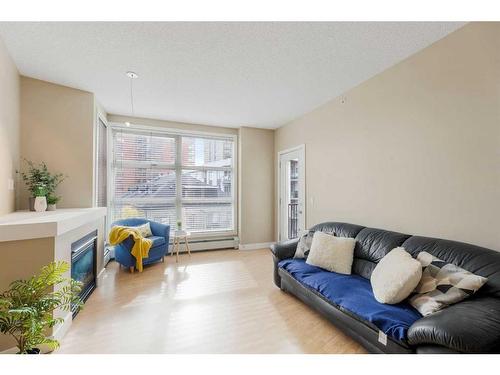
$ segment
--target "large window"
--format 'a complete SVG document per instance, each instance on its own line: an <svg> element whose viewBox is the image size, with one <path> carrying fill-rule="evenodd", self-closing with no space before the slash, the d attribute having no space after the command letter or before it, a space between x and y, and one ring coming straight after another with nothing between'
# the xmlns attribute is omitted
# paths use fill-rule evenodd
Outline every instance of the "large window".
<svg viewBox="0 0 500 375"><path fill-rule="evenodd" d="M235 206L234 139L230 137L218 137L164 133L160 131L143 131L127 128L113 128L112 192L111 209L112 220L129 217L143 217L170 225L174 229L178 220L182 220L183 228L195 233L235 232Z"/></svg>

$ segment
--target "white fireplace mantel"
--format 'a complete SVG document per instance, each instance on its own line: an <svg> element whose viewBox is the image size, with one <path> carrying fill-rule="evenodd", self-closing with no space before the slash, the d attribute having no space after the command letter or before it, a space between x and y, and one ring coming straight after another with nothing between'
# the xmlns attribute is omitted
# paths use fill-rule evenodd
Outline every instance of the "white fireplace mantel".
<svg viewBox="0 0 500 375"><path fill-rule="evenodd" d="M95 259L96 286L104 273L104 245L106 208L75 208L73 209L59 209L55 211L38 212L18 211L0 217L0 254L2 254L2 262L0 266L0 291L6 290L13 280L26 279L38 272L40 268L54 261L63 261L71 264L72 258L72 244L86 236L96 231L98 235ZM72 316L71 312L56 310L53 316L64 319L62 323L53 328L51 334L53 338L61 339L72 323ZM11 348L15 343L9 336L0 334L0 351ZM64 276L71 277L71 273L69 269Z"/></svg>
<svg viewBox="0 0 500 375"><path fill-rule="evenodd" d="M0 242L7 241L52 237L56 237L79 227L90 222L96 221L106 215L106 208L100 207L95 208L58 209L55 211L35 212L29 211L17 211L0 217Z"/></svg>

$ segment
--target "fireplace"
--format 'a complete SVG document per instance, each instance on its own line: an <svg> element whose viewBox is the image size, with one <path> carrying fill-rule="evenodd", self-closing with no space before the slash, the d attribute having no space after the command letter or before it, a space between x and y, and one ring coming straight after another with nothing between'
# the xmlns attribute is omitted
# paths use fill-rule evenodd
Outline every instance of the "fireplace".
<svg viewBox="0 0 500 375"><path fill-rule="evenodd" d="M71 244L71 275L72 279L82 282L82 289L80 293L80 298L85 302L96 287L96 270L97 248L97 230L88 234L82 238ZM79 310L77 306L72 306L73 317L75 317Z"/></svg>

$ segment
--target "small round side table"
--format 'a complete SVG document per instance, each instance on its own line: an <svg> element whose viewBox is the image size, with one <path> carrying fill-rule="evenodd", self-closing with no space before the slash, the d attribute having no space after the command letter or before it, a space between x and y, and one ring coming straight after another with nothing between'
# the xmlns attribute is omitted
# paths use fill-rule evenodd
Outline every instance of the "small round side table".
<svg viewBox="0 0 500 375"><path fill-rule="evenodd" d="M175 251L176 255L176 261L177 263L179 258L179 254L180 240L184 241L185 247L187 251L189 256L191 256L190 248L189 245L188 238L191 234L190 232L182 230L176 230L170 233L173 239L172 250L171 256L173 256Z"/></svg>

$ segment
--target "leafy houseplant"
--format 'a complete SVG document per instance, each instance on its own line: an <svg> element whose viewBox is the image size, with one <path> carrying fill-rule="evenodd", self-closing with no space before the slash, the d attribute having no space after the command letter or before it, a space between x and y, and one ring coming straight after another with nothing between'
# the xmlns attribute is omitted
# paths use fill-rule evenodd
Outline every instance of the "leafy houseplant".
<svg viewBox="0 0 500 375"><path fill-rule="evenodd" d="M47 190L44 184L40 183L36 186L34 197L45 197L47 193Z"/></svg>
<svg viewBox="0 0 500 375"><path fill-rule="evenodd" d="M47 204L50 205L56 205L59 201L61 197L52 195L47 195Z"/></svg>
<svg viewBox="0 0 500 375"><path fill-rule="evenodd" d="M50 211L55 211L56 209L56 205L60 198L59 196L49 195L48 194L46 198L48 207L47 210Z"/></svg>
<svg viewBox="0 0 500 375"><path fill-rule="evenodd" d="M16 280L10 284L10 289L0 294L0 332L10 335L16 340L19 354L35 353L39 352L38 345L45 344L54 349L59 346L58 341L46 336L47 329L65 321L61 318L53 318L53 310L60 309L70 312L72 304L81 307L82 303L78 295L81 288L81 283L75 280L66 278L62 275L69 270L69 264L65 262L53 262L41 268L39 273L26 280ZM63 284L58 290L54 290L55 285Z"/></svg>
<svg viewBox="0 0 500 375"><path fill-rule="evenodd" d="M55 196L55 191L58 186L66 177L64 174L60 173L53 174L49 172L47 165L44 162L37 164L25 159L24 160L27 165L27 172L21 172L17 171L21 176L29 191L31 197L40 196L40 187L44 187L44 196Z"/></svg>

